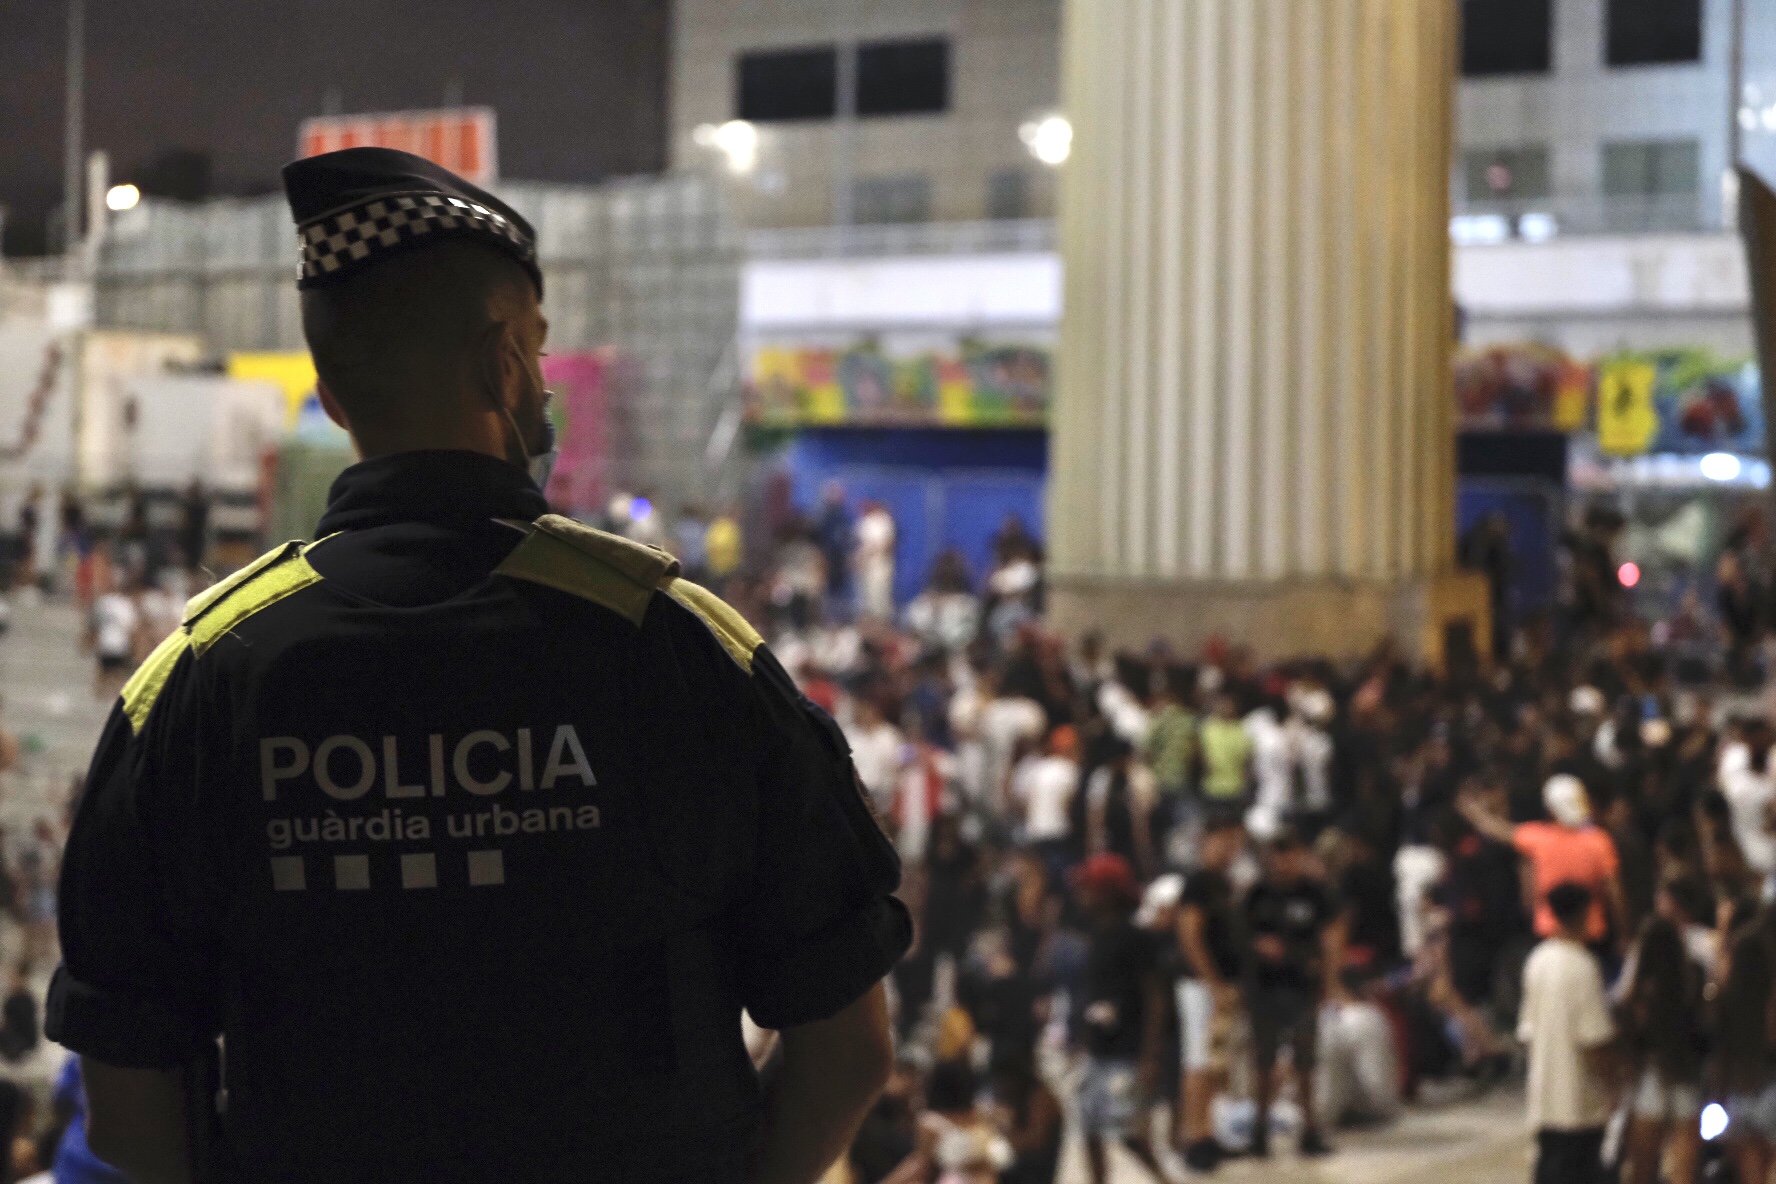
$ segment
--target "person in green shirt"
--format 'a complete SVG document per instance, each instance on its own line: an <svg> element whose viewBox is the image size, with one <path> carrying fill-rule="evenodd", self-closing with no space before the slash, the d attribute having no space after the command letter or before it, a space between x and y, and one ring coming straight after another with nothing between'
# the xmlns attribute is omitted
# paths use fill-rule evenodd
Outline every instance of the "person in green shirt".
<svg viewBox="0 0 1776 1184"><path fill-rule="evenodd" d="M1188 804L1191 778L1198 752L1198 724L1195 716L1182 702L1170 678L1162 674L1157 681L1152 710L1143 746L1143 755L1155 777L1158 791L1153 820L1153 833L1163 849L1165 836L1173 827L1184 824Z"/></svg>
<svg viewBox="0 0 1776 1184"><path fill-rule="evenodd" d="M1221 694L1216 700L1212 716L1202 724L1199 737L1204 769L1202 790L1205 801L1224 803L1239 800L1247 793L1254 744L1238 715L1237 703L1231 694Z"/></svg>

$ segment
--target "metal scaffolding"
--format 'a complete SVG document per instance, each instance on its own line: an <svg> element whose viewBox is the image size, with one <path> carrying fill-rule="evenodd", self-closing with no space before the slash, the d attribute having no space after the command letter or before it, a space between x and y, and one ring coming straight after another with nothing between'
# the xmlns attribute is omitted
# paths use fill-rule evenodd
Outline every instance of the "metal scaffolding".
<svg viewBox="0 0 1776 1184"><path fill-rule="evenodd" d="M735 343L743 244L719 187L701 176L686 174L589 186L505 183L500 195L532 222L538 232L553 350L612 348L624 377L612 395L613 477L622 487L674 497L714 498L733 486L723 424L741 398ZM97 327L195 333L214 352L303 349L295 277L295 234L282 198L271 196L190 204L149 202L114 219L94 276Z"/></svg>

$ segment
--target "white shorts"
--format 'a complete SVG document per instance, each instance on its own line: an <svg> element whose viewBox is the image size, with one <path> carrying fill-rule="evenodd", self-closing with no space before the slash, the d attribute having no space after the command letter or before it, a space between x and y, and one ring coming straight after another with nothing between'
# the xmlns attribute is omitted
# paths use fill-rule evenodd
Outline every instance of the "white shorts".
<svg viewBox="0 0 1776 1184"><path fill-rule="evenodd" d="M1216 1005L1213 992L1199 980L1191 978L1177 980L1175 988L1179 1026L1182 1066L1186 1073L1200 1072L1216 1067L1212 1037L1215 1026Z"/></svg>
<svg viewBox="0 0 1776 1184"><path fill-rule="evenodd" d="M1650 1121L1694 1121L1702 1111L1701 1090L1697 1084L1677 1083L1667 1084L1655 1069L1649 1067L1642 1072L1630 1096L1630 1110L1634 1117Z"/></svg>

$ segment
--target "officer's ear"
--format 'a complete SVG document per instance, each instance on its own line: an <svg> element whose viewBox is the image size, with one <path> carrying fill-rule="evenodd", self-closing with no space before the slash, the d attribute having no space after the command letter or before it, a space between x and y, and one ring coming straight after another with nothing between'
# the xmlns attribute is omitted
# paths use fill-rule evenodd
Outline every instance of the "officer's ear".
<svg viewBox="0 0 1776 1184"><path fill-rule="evenodd" d="M351 430L351 425L342 407L324 381L317 380L317 393L323 409L330 420L349 434Z"/></svg>
<svg viewBox="0 0 1776 1184"><path fill-rule="evenodd" d="M515 322L509 319L495 321L487 327L482 336L479 363L483 386L503 409L515 414L522 405L529 382L529 373L523 344Z"/></svg>

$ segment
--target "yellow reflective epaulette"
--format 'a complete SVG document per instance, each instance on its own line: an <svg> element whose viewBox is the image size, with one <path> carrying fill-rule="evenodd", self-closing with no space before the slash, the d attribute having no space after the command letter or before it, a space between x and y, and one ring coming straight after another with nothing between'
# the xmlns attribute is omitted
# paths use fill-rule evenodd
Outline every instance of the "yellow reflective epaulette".
<svg viewBox="0 0 1776 1184"><path fill-rule="evenodd" d="M164 639L127 681L121 691L122 706L134 732L140 732L154 703L168 680L178 660L190 646L190 636L182 627L175 630Z"/></svg>
<svg viewBox="0 0 1776 1184"><path fill-rule="evenodd" d="M750 673L754 654L763 641L762 637L738 611L705 588L681 577L669 580L664 590L676 601L702 619L726 651L743 669Z"/></svg>
<svg viewBox="0 0 1776 1184"><path fill-rule="evenodd" d="M588 527L560 515L548 514L532 523L528 535L495 570L499 574L547 586L605 606L640 627L653 593L678 574L678 561L659 549Z"/></svg>
<svg viewBox="0 0 1776 1184"><path fill-rule="evenodd" d="M188 602L182 628L189 635L192 648L199 656L219 639L252 615L288 596L319 581L321 577L305 558L305 551L313 545L293 540L266 554Z"/></svg>
<svg viewBox="0 0 1776 1184"><path fill-rule="evenodd" d="M218 639L254 613L321 579L303 556L307 548L302 542L291 542L274 549L188 601L181 625L162 641L125 684L121 693L123 708L135 732L140 732L178 661L188 649L199 656Z"/></svg>

